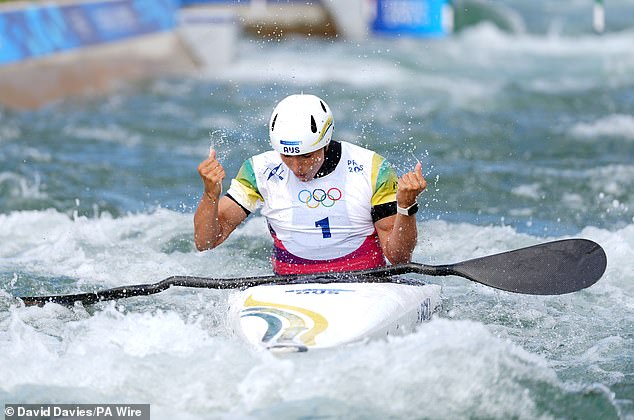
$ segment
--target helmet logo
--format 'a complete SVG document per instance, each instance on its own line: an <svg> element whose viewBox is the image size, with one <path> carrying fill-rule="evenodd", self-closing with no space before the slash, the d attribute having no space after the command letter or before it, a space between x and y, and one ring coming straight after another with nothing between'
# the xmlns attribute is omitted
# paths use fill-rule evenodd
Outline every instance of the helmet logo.
<svg viewBox="0 0 634 420"><path fill-rule="evenodd" d="M299 147L302 143L302 141L280 140L280 144L283 145L283 151L282 149L283 154L298 154L300 151L300 147Z"/></svg>
<svg viewBox="0 0 634 420"><path fill-rule="evenodd" d="M326 121L322 129L318 138L317 139L311 146L313 146L319 143L323 138L327 132L332 126L333 121L331 116Z"/></svg>
<svg viewBox="0 0 634 420"><path fill-rule="evenodd" d="M300 148L298 147L292 147L284 146L283 149L283 154L288 154L286 155L295 154L299 154L300 152Z"/></svg>

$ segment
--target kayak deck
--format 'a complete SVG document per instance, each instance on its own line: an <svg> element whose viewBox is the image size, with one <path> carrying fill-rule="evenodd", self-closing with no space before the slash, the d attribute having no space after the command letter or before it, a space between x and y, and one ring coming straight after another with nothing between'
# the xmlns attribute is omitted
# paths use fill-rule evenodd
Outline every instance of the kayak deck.
<svg viewBox="0 0 634 420"><path fill-rule="evenodd" d="M440 285L413 285L389 283L331 283L321 284L258 286L249 288L237 294L231 304L234 327L247 341L255 346L277 352L301 352L312 349L333 347L364 339L382 337L393 334L401 334L412 330L419 324L429 319L441 307Z"/></svg>

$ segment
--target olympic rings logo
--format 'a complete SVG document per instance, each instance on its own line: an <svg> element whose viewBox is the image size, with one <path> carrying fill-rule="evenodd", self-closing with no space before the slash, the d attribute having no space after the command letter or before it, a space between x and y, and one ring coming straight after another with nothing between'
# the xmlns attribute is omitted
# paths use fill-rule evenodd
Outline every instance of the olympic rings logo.
<svg viewBox="0 0 634 420"><path fill-rule="evenodd" d="M298 194L298 200L303 203L309 208L316 208L322 205L325 207L331 207L342 198L342 192L338 188L334 187L326 191L323 189L318 188L313 190L312 192L306 189L301 190Z"/></svg>

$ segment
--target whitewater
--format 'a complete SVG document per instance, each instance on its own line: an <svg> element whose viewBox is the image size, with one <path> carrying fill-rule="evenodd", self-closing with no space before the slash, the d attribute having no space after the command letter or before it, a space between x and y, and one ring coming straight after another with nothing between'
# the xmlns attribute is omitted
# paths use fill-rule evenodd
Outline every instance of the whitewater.
<svg viewBox="0 0 634 420"><path fill-rule="evenodd" d="M125 87L106 96L69 99L35 111L0 110L0 403L150 403L153 418L530 418L634 419L634 32L624 29L597 37L591 34L541 33L506 34L486 24L444 40L241 40L234 65L220 74L205 72L189 78L162 78ZM92 305L23 307L14 296L73 293L158 281L172 275L235 277L270 274L270 239L264 219L256 212L218 249L199 254L193 244L193 214L203 189L196 168L213 142L230 178L248 156L268 149L266 124L275 102L298 90L323 96L334 111L335 138L370 147L385 156L400 174L421 160L430 186L420 199L414 261L432 264L451 263L557 239L580 237L598 242L608 254L608 267L602 279L587 290L563 296L527 296L498 291L455 277L425 279L442 286L443 310L411 334L354 344L335 349L281 357L249 348L226 320L231 291L174 288L155 295Z"/></svg>

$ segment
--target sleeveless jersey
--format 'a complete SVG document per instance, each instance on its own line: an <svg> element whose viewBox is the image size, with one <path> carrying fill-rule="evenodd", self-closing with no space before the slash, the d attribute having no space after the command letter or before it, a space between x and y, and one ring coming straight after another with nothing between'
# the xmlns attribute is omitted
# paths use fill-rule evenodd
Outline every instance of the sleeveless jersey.
<svg viewBox="0 0 634 420"><path fill-rule="evenodd" d="M379 243L372 216L372 207L395 201L398 178L385 159L374 152L346 142L341 142L341 157L335 169L326 175L306 182L299 181L282 161L279 153L272 151L255 156L245 161L227 193L238 203L252 213L261 205L261 213L267 220L274 243L272 259L273 270L279 274L292 274L365 269L386 266L385 258Z"/></svg>

